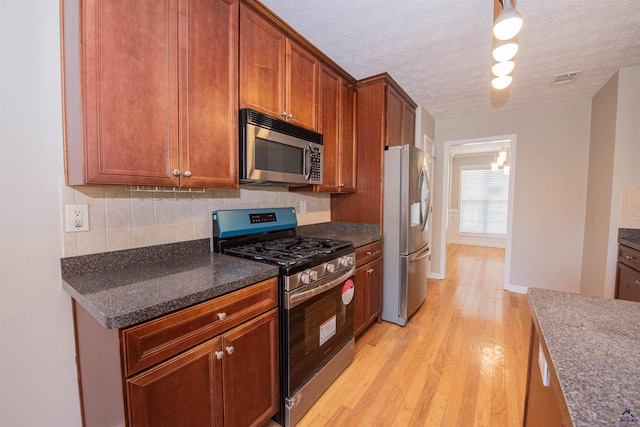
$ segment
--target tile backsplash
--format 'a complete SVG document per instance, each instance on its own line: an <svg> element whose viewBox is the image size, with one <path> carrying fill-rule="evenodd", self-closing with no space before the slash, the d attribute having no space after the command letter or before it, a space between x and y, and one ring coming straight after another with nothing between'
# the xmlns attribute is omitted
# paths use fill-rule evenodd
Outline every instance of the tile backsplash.
<svg viewBox="0 0 640 427"><path fill-rule="evenodd" d="M623 187L621 205L622 203L621 210L620 227L625 228L631 228L640 229L640 187L627 187Z"/></svg>
<svg viewBox="0 0 640 427"><path fill-rule="evenodd" d="M125 186L67 186L63 184L62 195L62 208L65 257L141 247L211 237L211 214L212 210L227 209L276 207L296 207L299 226L330 221L330 193L290 192L284 187L243 186L239 189L227 190L206 190L202 192L143 192L129 191ZM89 231L77 232L65 232L65 204L87 204L89 208ZM300 213L300 201L306 201L307 213Z"/></svg>

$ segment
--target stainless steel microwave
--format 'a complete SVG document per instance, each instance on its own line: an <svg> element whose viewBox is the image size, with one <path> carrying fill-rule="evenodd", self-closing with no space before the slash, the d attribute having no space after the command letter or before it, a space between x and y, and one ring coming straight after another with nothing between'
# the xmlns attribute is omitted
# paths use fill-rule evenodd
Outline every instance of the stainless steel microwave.
<svg viewBox="0 0 640 427"><path fill-rule="evenodd" d="M322 134L299 127L282 120L276 119L250 109L240 109L240 117L239 178L241 183L266 184L296 186L314 184L323 184L323 138Z"/></svg>

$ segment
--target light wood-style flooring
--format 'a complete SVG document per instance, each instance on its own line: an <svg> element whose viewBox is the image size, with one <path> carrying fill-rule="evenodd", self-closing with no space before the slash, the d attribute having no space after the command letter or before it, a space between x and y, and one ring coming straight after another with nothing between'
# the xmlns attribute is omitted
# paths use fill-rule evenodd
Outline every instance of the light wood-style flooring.
<svg viewBox="0 0 640 427"><path fill-rule="evenodd" d="M504 249L450 244L448 251L446 280L429 280L426 301L405 327L386 322L373 325L356 340L355 361L332 385L299 423L298 427L384 426L521 426L525 393L530 327L530 314L525 295L503 291Z"/></svg>

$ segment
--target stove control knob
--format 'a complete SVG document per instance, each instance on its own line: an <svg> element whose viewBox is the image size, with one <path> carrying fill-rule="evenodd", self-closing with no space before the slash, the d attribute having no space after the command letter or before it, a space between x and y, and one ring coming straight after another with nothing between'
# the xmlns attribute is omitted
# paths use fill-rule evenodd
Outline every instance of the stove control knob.
<svg viewBox="0 0 640 427"><path fill-rule="evenodd" d="M348 266L353 265L353 257L349 256L345 256L340 259L340 265L345 267Z"/></svg>
<svg viewBox="0 0 640 427"><path fill-rule="evenodd" d="M309 284L311 281L311 276L309 271L306 271L302 273L300 277L300 282L302 282L304 284Z"/></svg>
<svg viewBox="0 0 640 427"><path fill-rule="evenodd" d="M318 275L317 271L313 270L311 270L309 274L310 276L311 281L314 281L318 279Z"/></svg>
<svg viewBox="0 0 640 427"><path fill-rule="evenodd" d="M333 273L335 270L335 265L331 263L328 263L326 266L326 271L329 273Z"/></svg>

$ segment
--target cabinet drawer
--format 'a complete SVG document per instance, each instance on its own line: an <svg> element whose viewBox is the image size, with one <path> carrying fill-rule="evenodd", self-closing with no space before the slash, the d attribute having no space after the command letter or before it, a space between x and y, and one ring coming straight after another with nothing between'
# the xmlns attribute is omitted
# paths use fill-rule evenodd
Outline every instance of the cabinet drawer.
<svg viewBox="0 0 640 427"><path fill-rule="evenodd" d="M378 257L382 256L383 245L382 241L376 241L376 242L360 247L356 248L356 266L360 266L365 264Z"/></svg>
<svg viewBox="0 0 640 427"><path fill-rule="evenodd" d="M619 245L618 258L619 261L637 270L640 270L640 251L634 249L623 245Z"/></svg>
<svg viewBox="0 0 640 427"><path fill-rule="evenodd" d="M620 299L640 302L640 272L633 269L619 262L618 265L618 281L617 298Z"/></svg>
<svg viewBox="0 0 640 427"><path fill-rule="evenodd" d="M277 306L278 300L277 278L273 278L217 298L121 331L121 338L125 375L129 376L221 333L257 315Z"/></svg>

